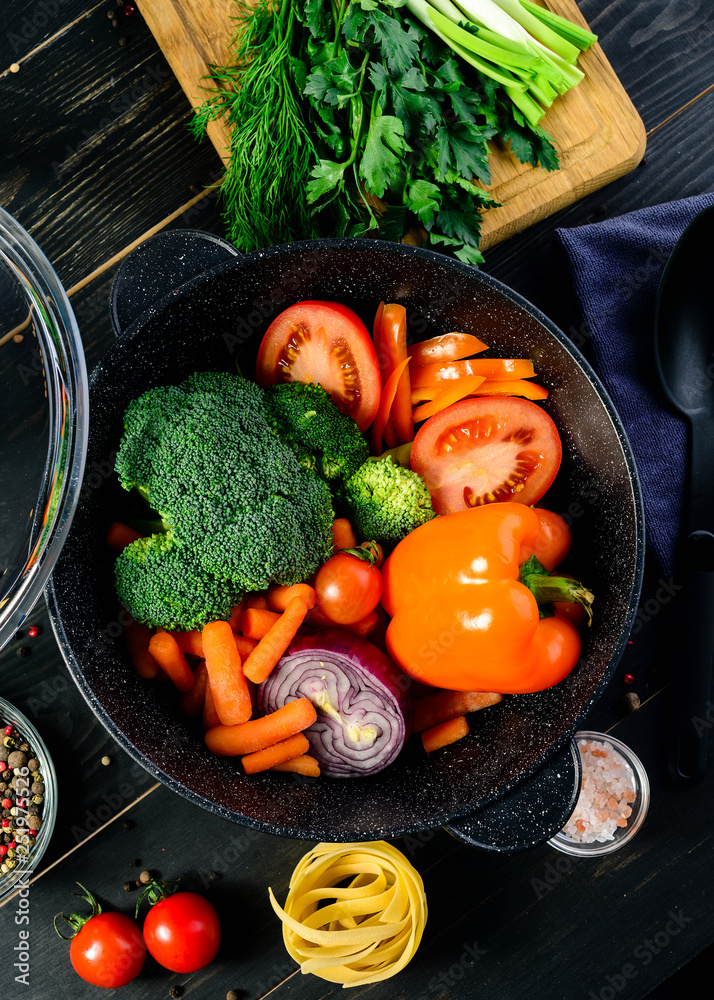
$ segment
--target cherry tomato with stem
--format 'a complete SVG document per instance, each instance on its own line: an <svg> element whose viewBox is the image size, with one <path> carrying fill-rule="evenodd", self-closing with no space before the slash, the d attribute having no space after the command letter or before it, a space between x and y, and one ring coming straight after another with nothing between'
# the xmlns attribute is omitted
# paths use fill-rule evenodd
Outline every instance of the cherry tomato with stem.
<svg viewBox="0 0 714 1000"><path fill-rule="evenodd" d="M83 893L73 893L87 902L93 908L89 917L72 912L69 917L59 913L55 918L54 925L59 936L70 941L70 961L77 974L84 980L93 985L109 989L126 985L135 979L143 967L146 956L146 948L141 930L133 919L119 912L104 912L92 893L79 883ZM73 931L72 935L68 938L61 934L57 926L57 921L60 915Z"/></svg>
<svg viewBox="0 0 714 1000"><path fill-rule="evenodd" d="M360 547L341 550L324 563L318 572L315 582L315 589L317 606L324 615L336 624L353 624L372 612L381 599L383 586L381 574L376 564L378 556L375 551Z"/></svg>
<svg viewBox="0 0 714 1000"><path fill-rule="evenodd" d="M182 973L191 973L204 968L215 958L220 944L220 926L217 914L211 903L202 896L188 891L173 892L178 882L163 882L153 879L139 897L136 908L137 915L141 903L146 896L152 905L143 924L143 936L148 951L159 964L171 971Z"/></svg>

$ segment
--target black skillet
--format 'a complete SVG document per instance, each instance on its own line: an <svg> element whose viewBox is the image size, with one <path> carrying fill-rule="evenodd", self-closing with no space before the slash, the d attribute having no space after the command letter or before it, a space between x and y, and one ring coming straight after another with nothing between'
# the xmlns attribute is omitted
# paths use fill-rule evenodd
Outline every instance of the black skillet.
<svg viewBox="0 0 714 1000"><path fill-rule="evenodd" d="M571 737L609 681L626 643L639 595L643 564L644 533L640 487L631 451L617 413L592 370L557 328L525 300L485 274L433 252L379 241L338 239L290 244L240 257L232 246L207 234L179 230L155 236L132 252L114 281L112 312L118 339L90 377L91 426L85 481L73 526L47 593L54 630L69 667L86 700L119 743L168 787L225 818L281 835L337 841L390 838L441 825L468 842L496 850L518 850L548 840L570 814L579 784L579 763ZM380 299L405 303L412 340L455 330L474 331L492 345L494 356L530 356L551 395L544 405L560 429L565 455L559 475L543 503L573 522L572 566L597 595L595 623L585 636L581 660L568 679L546 692L508 698L477 716L470 737L427 757L412 740L395 764L371 778L313 781L280 774L241 776L234 760L212 757L203 744L199 726L185 720L166 686L142 682L128 664L113 591L111 561L102 538L111 520L133 516L130 497L119 489L111 470L126 403L152 385L177 383L195 370L240 370L251 375L260 338L271 319L290 303L306 298L331 299L352 306L369 326Z"/></svg>

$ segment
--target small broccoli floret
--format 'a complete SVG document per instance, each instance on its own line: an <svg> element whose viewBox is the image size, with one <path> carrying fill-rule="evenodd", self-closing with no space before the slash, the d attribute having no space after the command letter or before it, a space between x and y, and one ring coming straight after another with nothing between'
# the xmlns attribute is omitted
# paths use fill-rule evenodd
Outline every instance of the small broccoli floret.
<svg viewBox="0 0 714 1000"><path fill-rule="evenodd" d="M411 470L395 464L390 456L378 461L368 461L349 479L341 493L341 499L347 515L351 520L358 538L377 541L385 547L393 547L414 529L436 516L432 506L429 492L421 477Z"/></svg>
<svg viewBox="0 0 714 1000"><path fill-rule="evenodd" d="M116 589L120 601L130 612L134 619L152 627L158 626L169 629L189 630L202 627L206 622L221 619L227 620L239 596L234 585L217 580L201 568L191 550L178 544L170 532L139 539L128 546L119 554L115 566Z"/></svg>
<svg viewBox="0 0 714 1000"><path fill-rule="evenodd" d="M170 555L170 577L182 575L182 588L172 604L172 586L151 591L153 623L168 628L176 617L174 605L177 600L184 620L197 616L192 628L215 618L217 605L224 609L227 594L233 604L244 591L266 589L271 583L292 584L308 577L331 555L334 512L327 484L302 469L291 449L277 438L267 422L261 389L238 376L198 373L180 386L152 390L130 405L117 460L120 481L125 488L136 487L162 518L172 545L159 541L147 546L136 584L131 581L139 563L128 556L122 561L120 595L132 616L148 621L143 604L132 604L146 591L141 575ZM197 587L197 601L187 604L190 587ZM165 604L165 621L161 620L160 602Z"/></svg>
<svg viewBox="0 0 714 1000"><path fill-rule="evenodd" d="M265 391L265 402L269 423L278 437L292 448L303 467L331 484L346 481L368 458L367 444L355 421L337 408L328 392L318 385L289 382L269 387Z"/></svg>

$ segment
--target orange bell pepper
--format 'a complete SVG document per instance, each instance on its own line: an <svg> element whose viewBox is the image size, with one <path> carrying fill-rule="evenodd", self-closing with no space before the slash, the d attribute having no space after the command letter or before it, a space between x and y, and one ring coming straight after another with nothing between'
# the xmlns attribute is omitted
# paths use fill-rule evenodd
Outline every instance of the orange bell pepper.
<svg viewBox="0 0 714 1000"><path fill-rule="evenodd" d="M566 618L552 613L552 601L578 601L588 609L594 596L578 582L562 576L551 576L532 556L541 527L540 515L526 505L505 501L444 515L417 528L398 544L383 566L383 606L392 619L386 633L387 650L404 672L421 683L452 690L515 693L535 692L558 683L574 668L582 648L577 630ZM539 603L548 605L551 616L540 618Z"/></svg>

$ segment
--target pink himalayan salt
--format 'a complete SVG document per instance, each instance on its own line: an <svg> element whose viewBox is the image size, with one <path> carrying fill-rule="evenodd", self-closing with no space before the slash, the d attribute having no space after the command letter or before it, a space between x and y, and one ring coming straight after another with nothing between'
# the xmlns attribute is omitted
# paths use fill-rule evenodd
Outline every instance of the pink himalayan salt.
<svg viewBox="0 0 714 1000"><path fill-rule="evenodd" d="M613 841L616 828L627 827L627 820L632 813L630 805L636 798L634 774L631 767L618 751L607 741L600 744L582 738L578 743L582 766L581 791L574 811L561 832L573 841L587 843Z"/></svg>

